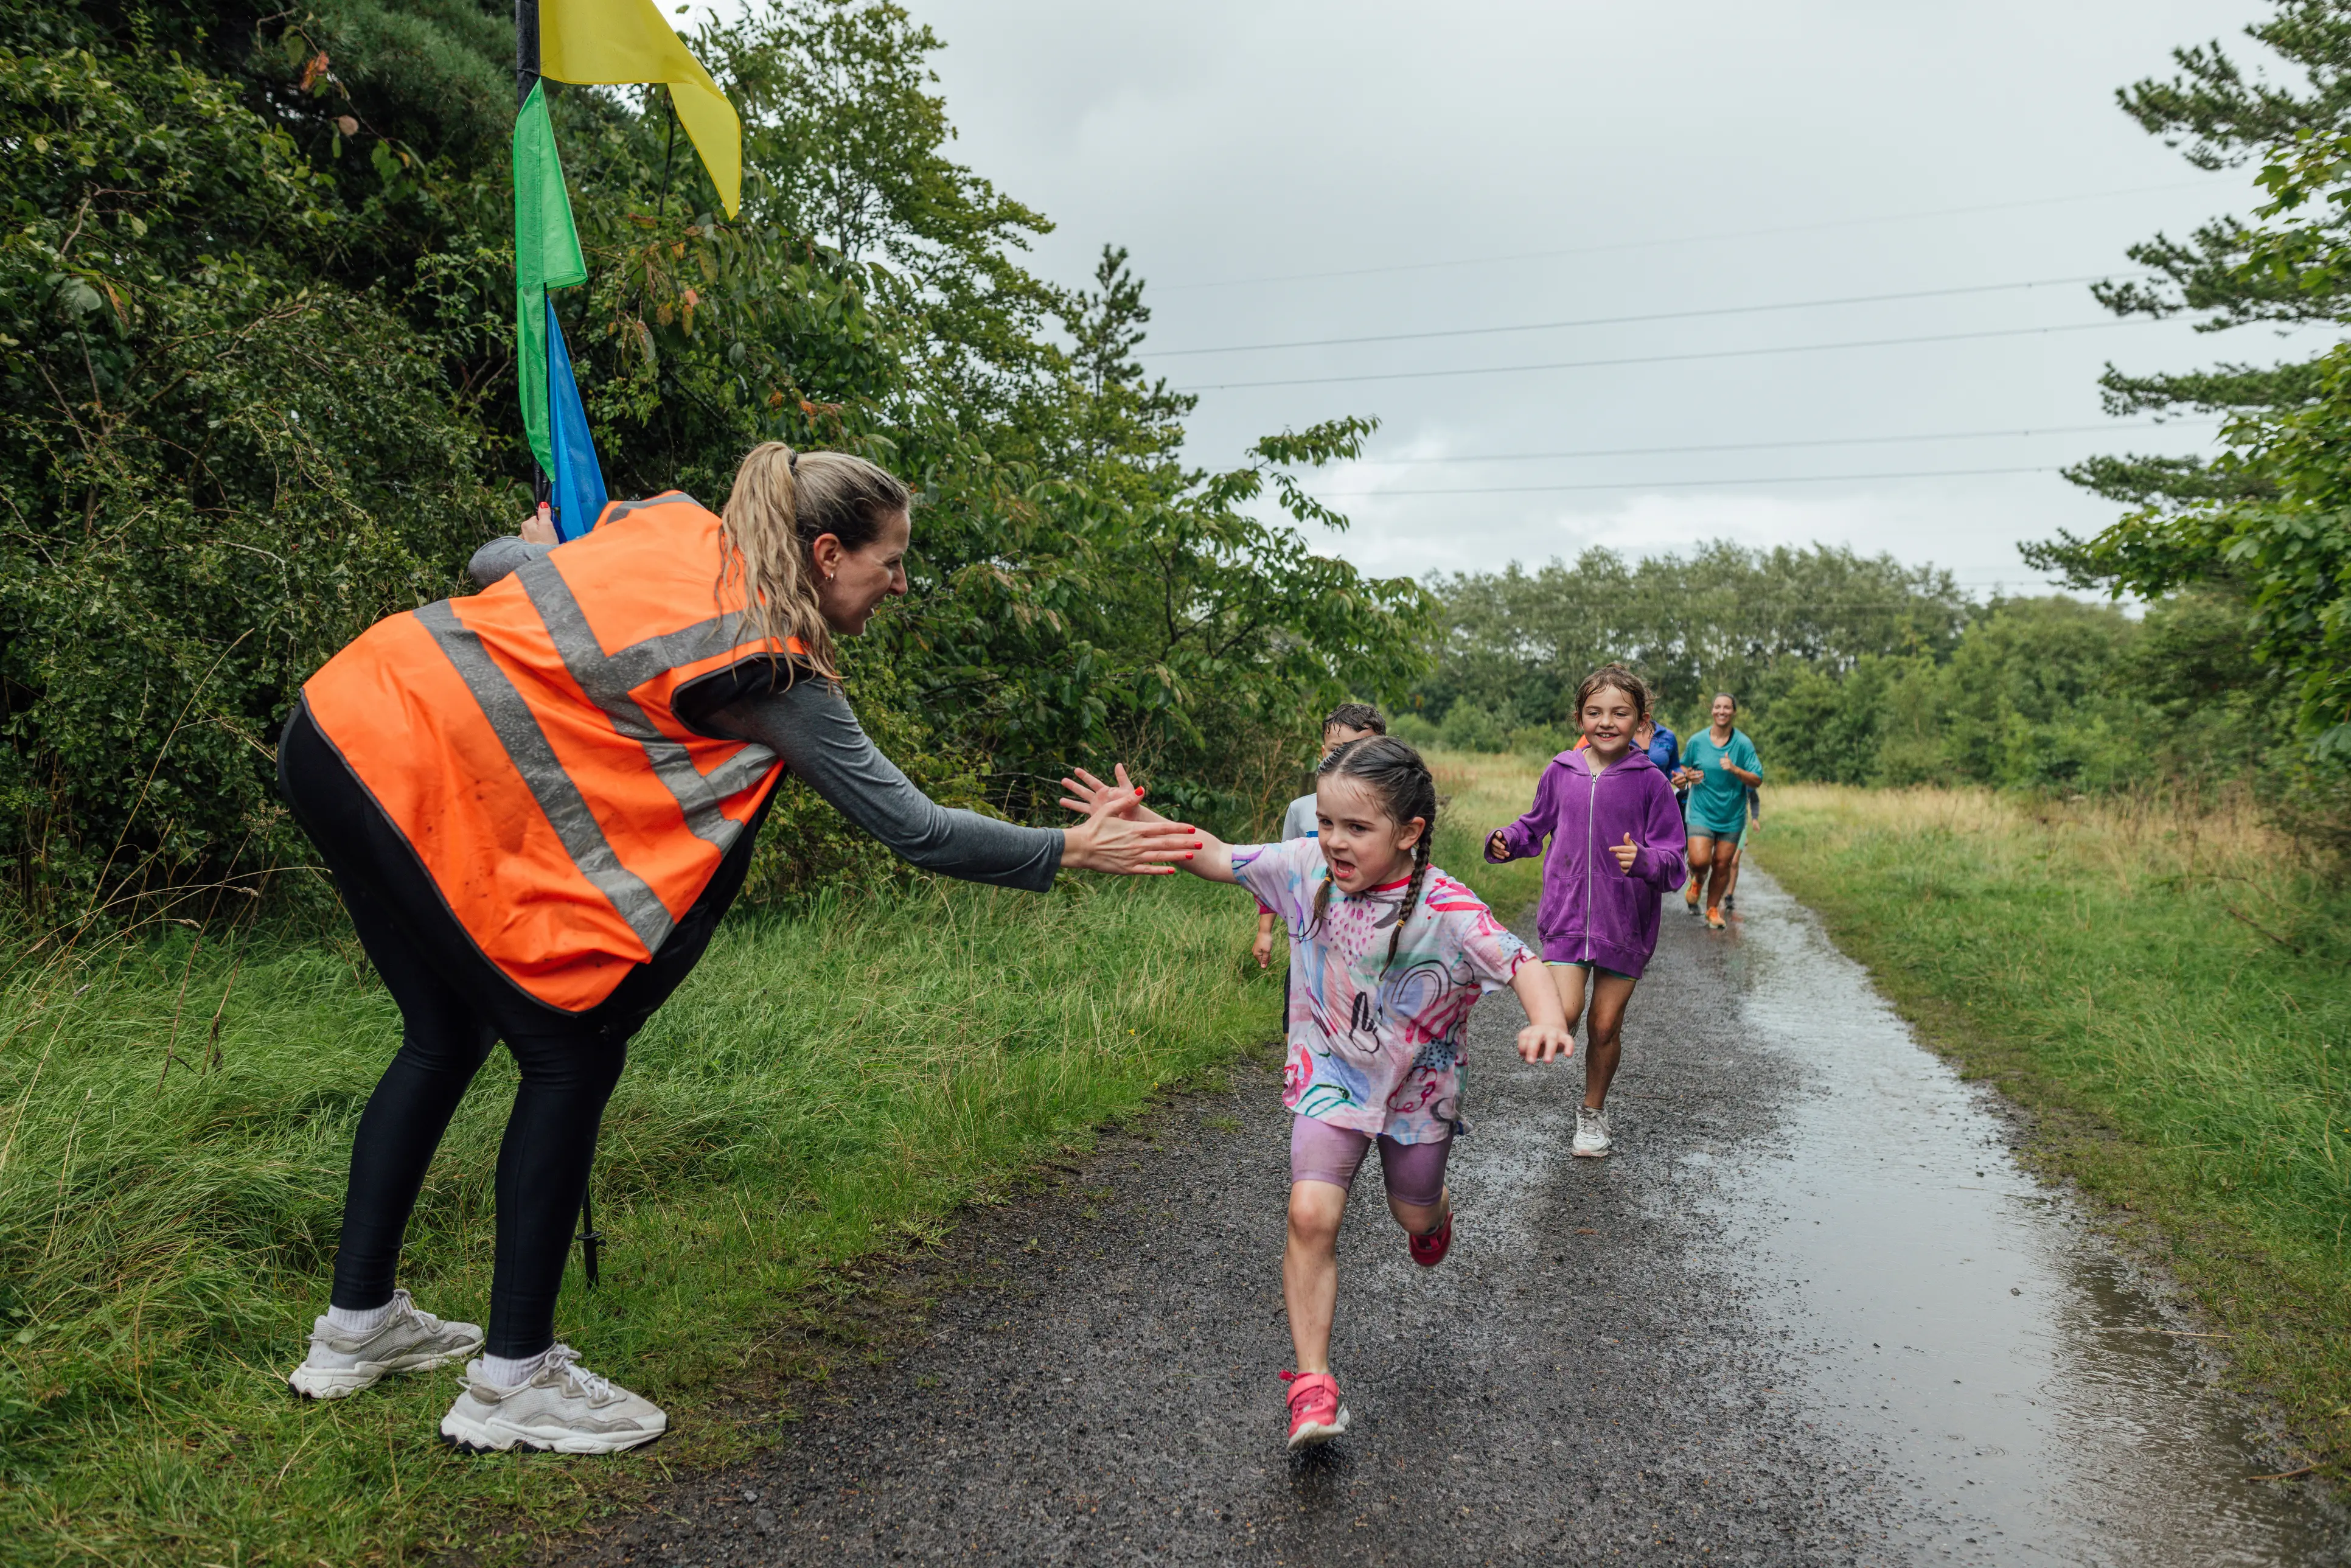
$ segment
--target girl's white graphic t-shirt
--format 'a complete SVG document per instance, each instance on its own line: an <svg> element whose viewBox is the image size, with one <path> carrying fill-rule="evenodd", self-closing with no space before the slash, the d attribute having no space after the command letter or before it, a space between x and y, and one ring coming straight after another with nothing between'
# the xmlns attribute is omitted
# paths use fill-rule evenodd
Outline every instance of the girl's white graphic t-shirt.
<svg viewBox="0 0 2351 1568"><path fill-rule="evenodd" d="M1240 883L1289 926L1291 947L1284 1103L1293 1113L1405 1144L1440 1141L1467 1132L1461 1113L1463 1038L1470 1009L1484 992L1508 986L1520 967L1536 958L1469 888L1432 866L1391 962L1387 952L1409 878L1350 896L1332 888L1322 924L1315 925L1314 895L1330 875L1318 839L1233 848L1232 863Z"/></svg>

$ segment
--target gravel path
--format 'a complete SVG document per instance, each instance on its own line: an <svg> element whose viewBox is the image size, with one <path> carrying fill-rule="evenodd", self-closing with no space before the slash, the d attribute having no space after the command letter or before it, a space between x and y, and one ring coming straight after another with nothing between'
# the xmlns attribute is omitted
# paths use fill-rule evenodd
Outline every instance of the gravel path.
<svg viewBox="0 0 2351 1568"><path fill-rule="evenodd" d="M1270 1061L1237 1069L1229 1091L1199 1094L1100 1151L1040 1197L970 1218L912 1282L952 1278L913 1349L814 1405L786 1444L752 1466L686 1480L656 1510L577 1550L576 1563L847 1564L935 1561L1058 1563L1872 1563L1887 1561L1887 1477L1874 1452L1813 1422L1788 1324L1776 1321L1726 1238L1721 1172L1769 1153L1795 1092L1785 1058L1750 1043L1740 1020L1738 946L1675 914L1628 1018L1626 1061L1611 1099L1619 1154L1603 1162L1566 1156L1581 1066L1525 1067L1509 1043L1522 1017L1507 993L1488 998L1472 1019L1471 1135L1451 1167L1458 1223L1451 1258L1433 1272L1414 1268L1367 1171L1350 1208L1333 1358L1355 1425L1344 1439L1295 1459L1284 1453L1280 1369L1290 1362L1279 1289L1288 1123Z"/></svg>

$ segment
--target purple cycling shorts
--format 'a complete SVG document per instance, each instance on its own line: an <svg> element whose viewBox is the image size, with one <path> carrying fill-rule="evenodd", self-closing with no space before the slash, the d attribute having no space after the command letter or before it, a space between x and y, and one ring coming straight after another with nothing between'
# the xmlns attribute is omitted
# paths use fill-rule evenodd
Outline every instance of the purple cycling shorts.
<svg viewBox="0 0 2351 1568"><path fill-rule="evenodd" d="M1293 1183L1315 1180L1348 1189L1374 1139L1372 1134L1339 1127L1309 1116L1294 1114L1290 1155ZM1377 1136L1384 1187L1390 1199L1415 1207L1435 1206L1442 1197L1451 1139L1405 1145L1384 1134Z"/></svg>

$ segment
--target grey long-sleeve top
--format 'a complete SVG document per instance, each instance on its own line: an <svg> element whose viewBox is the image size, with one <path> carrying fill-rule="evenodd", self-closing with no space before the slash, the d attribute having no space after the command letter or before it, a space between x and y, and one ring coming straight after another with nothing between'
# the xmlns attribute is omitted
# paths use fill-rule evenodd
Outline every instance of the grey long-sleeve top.
<svg viewBox="0 0 2351 1568"><path fill-rule="evenodd" d="M923 869L974 882L1040 891L1050 888L1061 864L1064 835L1058 830L1027 828L936 804L873 747L836 684L804 674L788 687L772 687L764 674L738 665L751 677L729 683L722 677L695 682L681 694L680 718L705 733L764 745L826 801L898 855ZM484 588L553 548L506 536L475 551L468 573Z"/></svg>

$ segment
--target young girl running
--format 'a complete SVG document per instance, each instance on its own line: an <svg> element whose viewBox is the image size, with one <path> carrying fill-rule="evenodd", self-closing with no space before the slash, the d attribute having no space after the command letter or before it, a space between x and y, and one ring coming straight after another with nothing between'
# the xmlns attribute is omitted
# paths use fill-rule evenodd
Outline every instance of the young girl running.
<svg viewBox="0 0 2351 1568"><path fill-rule="evenodd" d="M1531 1019L1516 1042L1524 1060L1547 1062L1573 1049L1557 994L1522 945L1469 890L1430 864L1437 793L1427 767L1409 745L1384 736L1339 747L1318 768L1317 838L1234 847L1197 831L1202 847L1182 866L1208 880L1239 883L1288 925L1293 959L1283 1103L1294 1113L1284 1291L1299 1370L1285 1373L1290 1449L1327 1441L1349 1426L1328 1357L1336 1296L1335 1245L1349 1186L1375 1141L1391 1213L1406 1233L1410 1257L1426 1268L1443 1260L1453 1233L1445 1172L1453 1140L1463 1134L1460 1063L1469 1009L1483 992L1510 986ZM1085 774L1063 785L1090 810L1116 793L1136 798L1123 771L1114 789ZM1138 821L1158 820L1136 804Z"/></svg>
<svg viewBox="0 0 2351 1568"><path fill-rule="evenodd" d="M1588 674L1577 691L1576 709L1584 744L1554 758L1541 779L1532 806L1519 821L1489 835L1485 856L1494 863L1533 855L1551 839L1538 918L1540 938L1571 1031L1590 1003L1585 1094L1571 1150L1575 1156L1604 1157L1613 1146L1604 1105L1621 1056L1621 1025L1625 1006L1658 938L1660 899L1679 883L1683 870L1682 820L1667 777L1632 738L1649 711L1646 684L1624 667L1611 664Z"/></svg>

